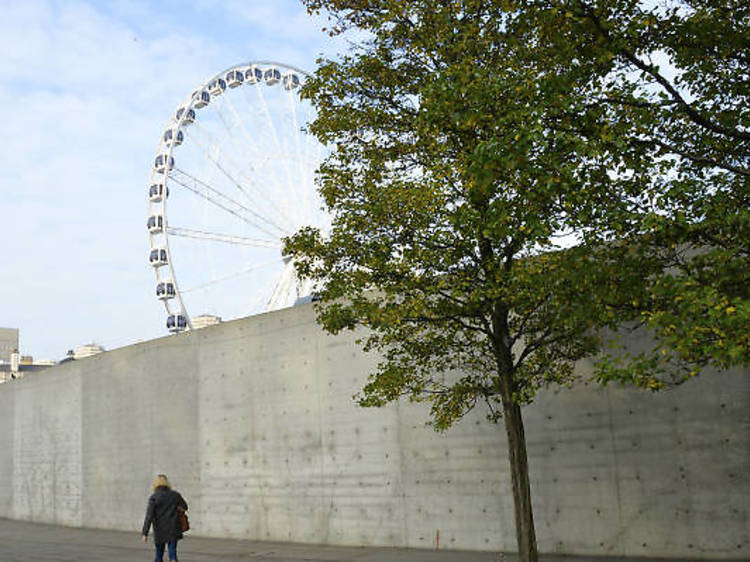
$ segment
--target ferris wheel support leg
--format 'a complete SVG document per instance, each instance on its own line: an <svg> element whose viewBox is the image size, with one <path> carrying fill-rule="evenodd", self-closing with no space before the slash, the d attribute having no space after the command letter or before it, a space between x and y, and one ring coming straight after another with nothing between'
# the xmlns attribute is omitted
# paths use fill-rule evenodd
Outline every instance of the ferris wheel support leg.
<svg viewBox="0 0 750 562"><path fill-rule="evenodd" d="M291 258L286 258L284 269L278 281L268 304L268 310L275 310L293 305L297 297L296 289L297 283L296 284L297 277L295 268Z"/></svg>

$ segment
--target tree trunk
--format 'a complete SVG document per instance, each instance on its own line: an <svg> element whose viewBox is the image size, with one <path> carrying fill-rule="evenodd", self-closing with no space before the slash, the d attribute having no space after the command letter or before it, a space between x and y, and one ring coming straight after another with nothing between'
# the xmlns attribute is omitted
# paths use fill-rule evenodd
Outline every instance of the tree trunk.
<svg viewBox="0 0 750 562"><path fill-rule="evenodd" d="M520 558L520 562L537 562L538 558L532 508L526 444L521 409L517 404L513 403L511 396L503 392L504 421L508 443L509 459L511 471L517 541Z"/></svg>

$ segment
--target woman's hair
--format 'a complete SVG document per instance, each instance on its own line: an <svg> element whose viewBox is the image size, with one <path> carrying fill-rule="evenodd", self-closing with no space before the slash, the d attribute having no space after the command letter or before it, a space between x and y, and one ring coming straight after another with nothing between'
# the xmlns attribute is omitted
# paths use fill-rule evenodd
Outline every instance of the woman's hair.
<svg viewBox="0 0 750 562"><path fill-rule="evenodd" d="M153 491L156 491L157 488L162 487L171 488L168 480L166 474L158 474L153 481L152 486Z"/></svg>

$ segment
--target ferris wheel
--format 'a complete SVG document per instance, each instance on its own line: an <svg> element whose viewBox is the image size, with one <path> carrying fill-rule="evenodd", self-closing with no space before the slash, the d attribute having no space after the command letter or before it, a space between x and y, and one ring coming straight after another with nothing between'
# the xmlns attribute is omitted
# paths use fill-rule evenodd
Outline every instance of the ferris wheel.
<svg viewBox="0 0 750 562"><path fill-rule="evenodd" d="M306 225L327 229L328 221L314 183L315 171L325 155L325 148L313 136L304 132L304 127L315 116L309 103L301 100L297 92L308 75L298 68L277 62L257 61L233 66L200 85L176 109L165 128L155 156L148 191L149 262L156 275L156 297L165 305L169 332L193 329L196 316L229 319L286 307L311 294L313 288L297 279L292 258L282 255L282 239Z"/></svg>

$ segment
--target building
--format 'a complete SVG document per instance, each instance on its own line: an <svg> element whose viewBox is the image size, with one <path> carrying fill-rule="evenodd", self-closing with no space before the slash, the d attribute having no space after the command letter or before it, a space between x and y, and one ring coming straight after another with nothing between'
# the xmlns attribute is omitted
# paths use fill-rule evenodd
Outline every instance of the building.
<svg viewBox="0 0 750 562"><path fill-rule="evenodd" d="M20 355L19 350L19 330L14 328L0 328L0 384L18 378L20 378L32 372L39 371L56 364L56 362L47 360L35 361L31 355Z"/></svg>
<svg viewBox="0 0 750 562"><path fill-rule="evenodd" d="M221 323L222 321L221 317L209 314L203 314L196 317L192 318L192 325L194 329L198 329L217 324Z"/></svg>
<svg viewBox="0 0 750 562"><path fill-rule="evenodd" d="M56 364L56 361L43 360L35 363L30 356L25 356L21 357L16 352L9 362L0 361L0 383L6 382L26 376L29 374L45 369Z"/></svg>
<svg viewBox="0 0 750 562"><path fill-rule="evenodd" d="M92 356L105 351L105 349L101 346L92 342L91 343L80 346L76 348L73 353L73 357L77 360Z"/></svg>
<svg viewBox="0 0 750 562"><path fill-rule="evenodd" d="M0 362L10 363L11 359L11 354L18 351L19 347L19 330L12 328L0 328Z"/></svg>
<svg viewBox="0 0 750 562"><path fill-rule="evenodd" d="M50 359L41 359L33 362L33 365L40 366L52 366L57 364L57 361Z"/></svg>

